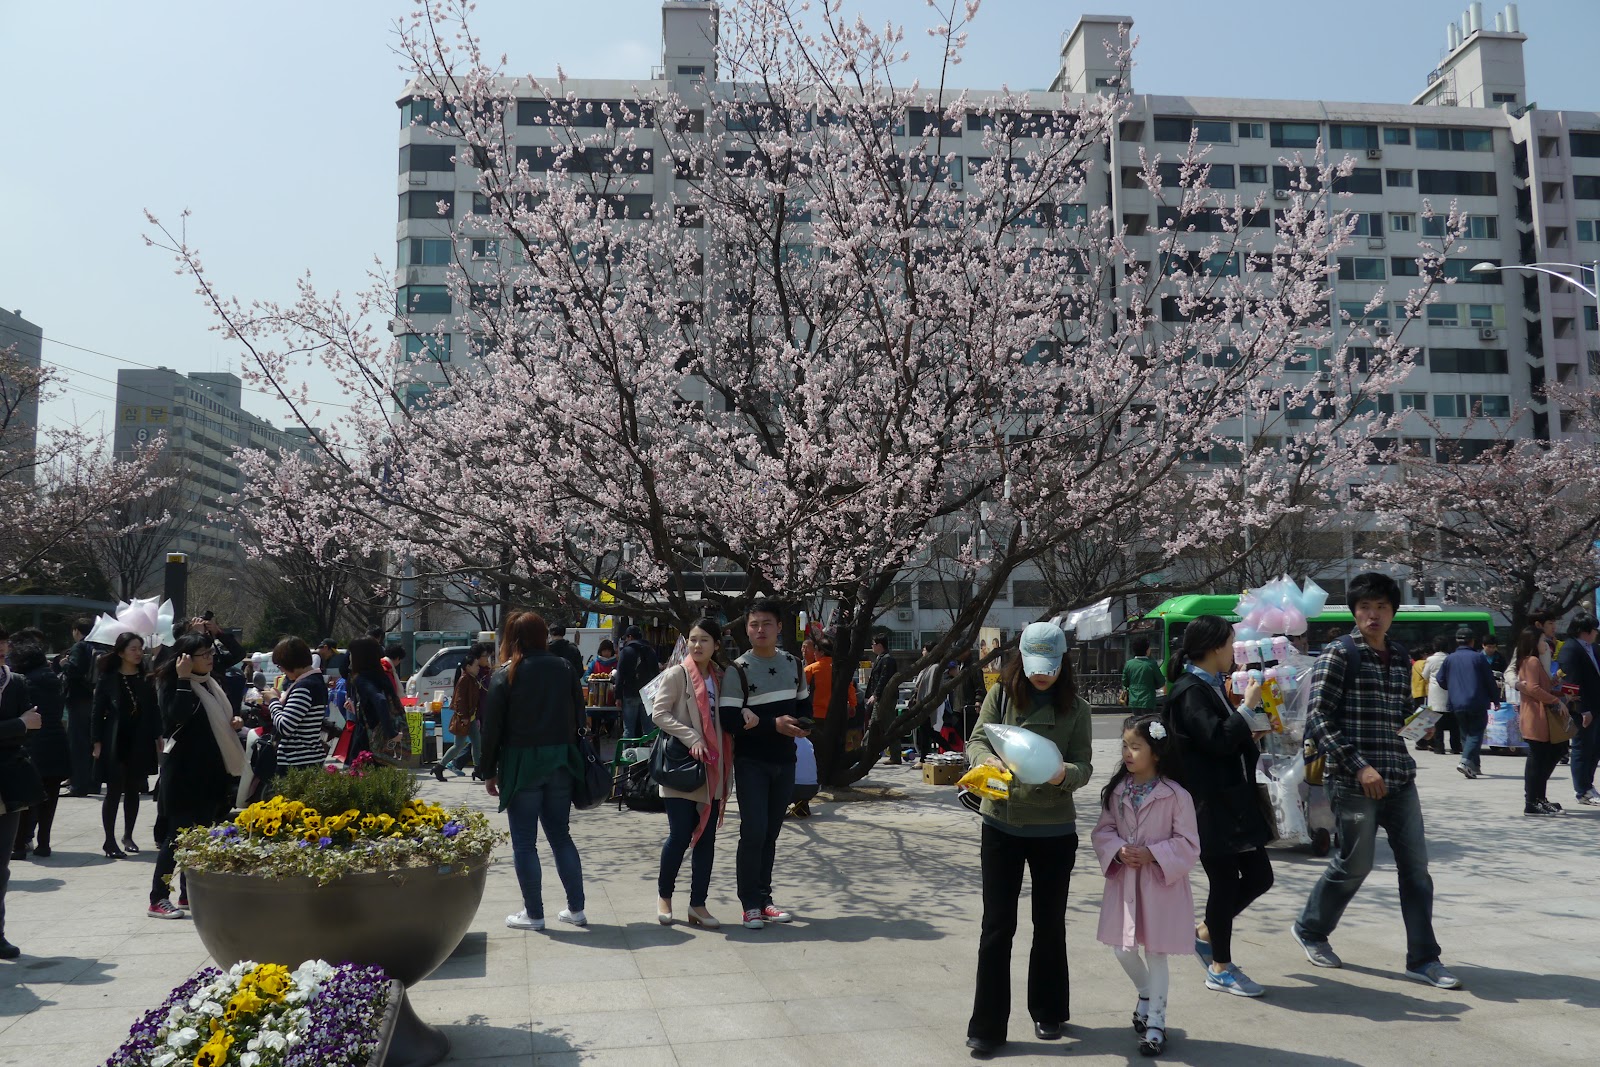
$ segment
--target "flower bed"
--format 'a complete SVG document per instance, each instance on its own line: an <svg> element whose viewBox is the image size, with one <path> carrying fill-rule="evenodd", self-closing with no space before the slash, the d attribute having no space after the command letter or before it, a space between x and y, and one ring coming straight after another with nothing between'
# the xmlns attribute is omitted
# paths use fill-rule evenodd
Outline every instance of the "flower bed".
<svg viewBox="0 0 1600 1067"><path fill-rule="evenodd" d="M240 962L225 973L208 967L174 990L163 1004L135 1023L122 1047L107 1061L106 1067L357 1067L368 1064L387 1037L386 1017L399 1002L399 993L381 969L347 964L335 967L321 960L311 960L291 972L283 965Z"/></svg>
<svg viewBox="0 0 1600 1067"><path fill-rule="evenodd" d="M230 823L209 827L192 827L178 835L177 862L187 871L241 874L269 878L311 877L321 886L350 874L424 868L465 868L485 862L492 850L506 835L492 828L485 814L462 806L452 810L416 797L412 774L392 768L358 769L351 772L296 771L288 777L282 794L249 806Z"/></svg>

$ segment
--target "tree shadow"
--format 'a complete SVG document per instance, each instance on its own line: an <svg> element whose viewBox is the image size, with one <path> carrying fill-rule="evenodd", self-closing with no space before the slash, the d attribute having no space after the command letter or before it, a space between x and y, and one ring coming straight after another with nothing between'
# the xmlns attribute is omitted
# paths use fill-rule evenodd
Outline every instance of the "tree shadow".
<svg viewBox="0 0 1600 1067"><path fill-rule="evenodd" d="M490 1025L488 1015L472 1014L459 1022L435 1024L451 1043L446 1061L475 1061L490 1058L510 1060L520 1057L531 1063L535 1054L575 1051L577 1047L556 1032L534 1032L530 1022L512 1026Z"/></svg>
<svg viewBox="0 0 1600 1067"><path fill-rule="evenodd" d="M66 883L63 879L55 878L21 879L13 877L8 884L8 892L50 892L64 887Z"/></svg>

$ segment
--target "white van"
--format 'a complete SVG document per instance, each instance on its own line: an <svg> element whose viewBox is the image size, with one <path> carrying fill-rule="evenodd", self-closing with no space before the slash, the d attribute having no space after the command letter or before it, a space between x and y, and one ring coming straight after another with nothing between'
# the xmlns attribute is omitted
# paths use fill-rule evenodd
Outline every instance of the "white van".
<svg viewBox="0 0 1600 1067"><path fill-rule="evenodd" d="M419 702L424 705L435 700L443 701L451 695L459 669L467 664L470 650L469 645L452 645L438 649L405 683L405 695L418 698Z"/></svg>

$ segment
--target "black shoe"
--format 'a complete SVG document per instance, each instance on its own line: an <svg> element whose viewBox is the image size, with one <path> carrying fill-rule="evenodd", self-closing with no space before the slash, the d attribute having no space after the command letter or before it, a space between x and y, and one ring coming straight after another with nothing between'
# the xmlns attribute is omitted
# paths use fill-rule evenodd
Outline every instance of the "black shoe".
<svg viewBox="0 0 1600 1067"><path fill-rule="evenodd" d="M48 844L40 844L34 850L35 858L49 858L52 854L52 850Z"/></svg>
<svg viewBox="0 0 1600 1067"><path fill-rule="evenodd" d="M1041 1040L1059 1040L1062 1036L1062 1023L1047 1023L1035 1021L1034 1030L1036 1037Z"/></svg>
<svg viewBox="0 0 1600 1067"><path fill-rule="evenodd" d="M1006 1043L1002 1040L1001 1041L970 1037L966 1041L966 1046L971 1050L973 1057L986 1059L992 1056Z"/></svg>
<svg viewBox="0 0 1600 1067"><path fill-rule="evenodd" d="M127 854L114 843L108 842L102 845L103 853L109 858L116 859L122 859L127 858Z"/></svg>
<svg viewBox="0 0 1600 1067"><path fill-rule="evenodd" d="M21 954L20 948L0 936L0 959L4 959L9 960L18 958Z"/></svg>
<svg viewBox="0 0 1600 1067"><path fill-rule="evenodd" d="M436 779L441 783L445 782L444 764L442 762L434 764L432 771Z"/></svg>
<svg viewBox="0 0 1600 1067"><path fill-rule="evenodd" d="M11 857L13 861L18 861L26 859L28 850L24 847L18 847L13 849Z"/></svg>
<svg viewBox="0 0 1600 1067"><path fill-rule="evenodd" d="M1151 1028L1140 1043L1139 1048L1140 1054L1149 1058L1158 1055L1165 1049L1165 1032L1158 1028Z"/></svg>
<svg viewBox="0 0 1600 1067"><path fill-rule="evenodd" d="M131 836L125 836L122 841L122 848L129 854L136 854L141 851L134 841Z"/></svg>

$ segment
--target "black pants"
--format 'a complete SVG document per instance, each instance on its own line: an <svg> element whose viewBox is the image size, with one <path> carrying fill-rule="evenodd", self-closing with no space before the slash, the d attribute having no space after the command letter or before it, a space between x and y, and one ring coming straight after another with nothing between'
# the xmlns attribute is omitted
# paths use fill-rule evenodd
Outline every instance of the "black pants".
<svg viewBox="0 0 1600 1067"><path fill-rule="evenodd" d="M1447 710L1441 716L1434 728L1434 733L1429 745L1431 751L1442 755L1446 750L1445 739L1447 732L1450 736L1451 742L1447 749L1454 753L1460 753L1463 749L1463 738L1456 714Z"/></svg>
<svg viewBox="0 0 1600 1067"><path fill-rule="evenodd" d="M967 1037L993 1041L1005 1041L1011 1004L1010 985L1011 948L1017 926L1020 894L1025 866L1031 876L1033 937L1028 972L1028 1011L1036 1022L1059 1025L1070 1019L1068 962L1065 939L1065 915L1069 884L1078 845L1076 833L1047 837L1020 837L984 823L981 838L982 918L974 1006Z"/></svg>
<svg viewBox="0 0 1600 1067"><path fill-rule="evenodd" d="M10 874L11 850L7 848L0 848L0 938L4 937L5 919L5 897L8 886ZM9 811L0 816L0 841L9 841L14 840L23 811Z"/></svg>
<svg viewBox="0 0 1600 1067"><path fill-rule="evenodd" d="M665 797L663 802L669 826L669 835L662 847L658 877L658 896L669 900L674 894L676 881L685 853L689 851L695 830L700 822L700 805L694 801L678 797ZM691 859L690 907L705 907L714 860L719 801L712 801L707 823L699 841L694 843Z"/></svg>
<svg viewBox="0 0 1600 1067"><path fill-rule="evenodd" d="M1205 910L1205 923L1208 931L1214 962L1232 963L1231 939L1234 920L1253 902L1270 889L1275 881L1266 849L1259 847L1248 852L1213 856L1201 856L1201 862L1210 885Z"/></svg>
<svg viewBox="0 0 1600 1067"><path fill-rule="evenodd" d="M772 885L776 846L781 831L786 810L792 801L795 772L795 764L781 764L749 758L735 758L735 788L740 811L740 834L736 854L736 885L742 908L746 911L760 909L774 902Z"/></svg>
<svg viewBox="0 0 1600 1067"><path fill-rule="evenodd" d="M1548 800L1547 793L1548 782L1554 771L1565 748L1565 744L1533 740L1526 740L1529 750L1525 761L1524 778L1525 804L1529 805Z"/></svg>
<svg viewBox="0 0 1600 1067"><path fill-rule="evenodd" d="M111 760L107 765L108 773L105 796L102 803L102 820L106 844L116 844L115 831L117 809L121 806L124 818L124 837L132 839L140 805L140 797L147 787L146 776L132 774L126 764Z"/></svg>
<svg viewBox="0 0 1600 1067"><path fill-rule="evenodd" d="M70 790L73 795L88 795L98 791L99 786L94 777L94 765L91 734L92 701L86 698L76 699L67 701L66 717L70 759Z"/></svg>
<svg viewBox="0 0 1600 1067"><path fill-rule="evenodd" d="M39 803L20 812L21 818L15 837L15 848L20 849L29 847L37 836L37 845L49 849L51 832L56 811L62 779L43 778L43 796Z"/></svg>

